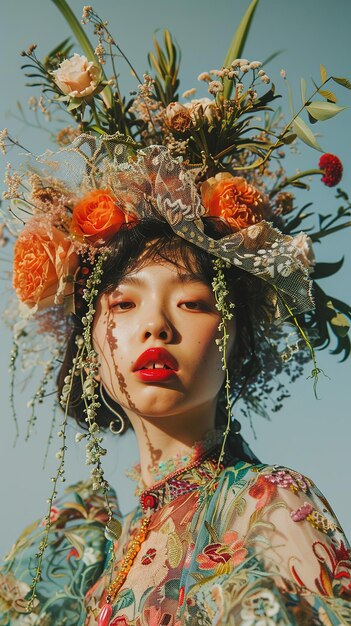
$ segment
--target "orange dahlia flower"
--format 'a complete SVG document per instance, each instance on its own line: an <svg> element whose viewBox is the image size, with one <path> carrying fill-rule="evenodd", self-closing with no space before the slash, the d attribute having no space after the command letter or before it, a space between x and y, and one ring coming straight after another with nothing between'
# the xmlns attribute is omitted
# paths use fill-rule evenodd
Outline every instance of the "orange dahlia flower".
<svg viewBox="0 0 351 626"><path fill-rule="evenodd" d="M202 203L207 210L209 216L217 216L226 220L235 232L256 223L262 219L261 207L263 207L263 199L258 190L247 182L245 178L231 175L228 171L223 173L219 173L205 181L201 187Z"/></svg>
<svg viewBox="0 0 351 626"><path fill-rule="evenodd" d="M94 242L101 240L105 243L119 230L122 224L135 220L130 215L126 214L119 208L115 197L107 190L96 189L86 194L78 203L74 208L70 227L70 231L78 237L82 237Z"/></svg>
<svg viewBox="0 0 351 626"><path fill-rule="evenodd" d="M26 225L19 236L14 247L14 262L13 285L20 301L31 307L37 306L42 308L63 302L63 298L70 289L67 278L74 273L78 266L78 257L72 243L65 233L53 226L39 222L37 219L31 219Z"/></svg>

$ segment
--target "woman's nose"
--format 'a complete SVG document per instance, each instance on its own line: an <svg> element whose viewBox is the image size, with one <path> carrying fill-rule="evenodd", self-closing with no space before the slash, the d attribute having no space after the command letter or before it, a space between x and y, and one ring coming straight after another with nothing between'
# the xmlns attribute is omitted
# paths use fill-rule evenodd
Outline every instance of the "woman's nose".
<svg viewBox="0 0 351 626"><path fill-rule="evenodd" d="M165 315L162 311L156 311L154 310L149 312L148 316L145 320L143 326L142 335L143 341L151 337L162 340L168 342L172 339L173 333L172 325Z"/></svg>

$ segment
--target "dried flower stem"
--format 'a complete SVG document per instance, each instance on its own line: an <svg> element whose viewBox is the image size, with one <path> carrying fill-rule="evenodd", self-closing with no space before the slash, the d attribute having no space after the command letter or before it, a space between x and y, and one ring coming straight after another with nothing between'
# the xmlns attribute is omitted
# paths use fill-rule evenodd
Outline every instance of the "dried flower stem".
<svg viewBox="0 0 351 626"><path fill-rule="evenodd" d="M322 369L318 367L317 363L314 349L311 343L292 310L287 303L280 293L274 284L274 289L276 290L278 298L281 300L284 306L288 312L294 324L298 330L308 349L310 353L313 365L313 368L309 377L313 379L313 389L315 398L318 399L317 392L317 386L319 378L319 374L323 373L325 375Z"/></svg>

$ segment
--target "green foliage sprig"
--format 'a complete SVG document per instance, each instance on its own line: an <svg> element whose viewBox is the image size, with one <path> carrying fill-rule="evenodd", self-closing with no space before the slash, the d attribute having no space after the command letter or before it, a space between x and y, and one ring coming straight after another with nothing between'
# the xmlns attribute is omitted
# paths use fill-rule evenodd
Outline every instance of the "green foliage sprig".
<svg viewBox="0 0 351 626"><path fill-rule="evenodd" d="M69 400L71 395L74 378L78 369L78 365L80 361L83 346L78 347L77 355L74 360L68 374L65 379L65 385L63 390L63 394L61 398L61 404L64 408L64 416L58 434L61 439L61 445L59 450L56 455L59 462L56 474L51 479L53 486L51 494L47 501L49 505L47 513L44 518L45 530L36 555L37 561L30 589L31 594L28 600L27 609L27 613L33 610L37 597L36 589L38 584L41 579L42 565L45 551L48 546L50 530L52 525L51 515L53 504L57 495L57 487L58 481L65 482L65 472L64 468L66 451L68 412Z"/></svg>
<svg viewBox="0 0 351 626"><path fill-rule="evenodd" d="M231 416L230 383L230 377L228 367L228 356L227 352L229 337L228 324L233 318L232 309L236 306L227 299L229 294L223 269L230 267L230 263L227 263L220 258L212 259L212 263L214 271L214 276L212 282L212 287L215 299L216 307L222 317L217 330L223 335L216 340L221 357L222 369L225 373L225 391L226 403L225 408L227 412L227 422L223 437L222 444L217 466L218 470L224 458L226 441L230 432Z"/></svg>

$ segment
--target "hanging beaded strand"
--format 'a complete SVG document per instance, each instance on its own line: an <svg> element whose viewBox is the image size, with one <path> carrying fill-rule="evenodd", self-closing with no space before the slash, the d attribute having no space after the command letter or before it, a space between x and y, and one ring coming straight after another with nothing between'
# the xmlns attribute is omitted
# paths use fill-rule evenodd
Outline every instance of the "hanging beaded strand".
<svg viewBox="0 0 351 626"><path fill-rule="evenodd" d="M215 274L212 282L212 286L217 308L221 315L221 320L217 330L222 331L222 338L216 339L216 343L221 354L222 368L225 373L225 392L226 400L227 422L223 437L222 445L217 465L217 471L219 472L221 467L225 452L226 441L230 432L231 418L230 383L230 378L227 363L227 347L229 336L227 329L227 322L233 318L233 313L229 310L235 307L234 303L230 302L227 297L229 293L227 286L223 269L232 267L230 263L226 262L219 258L211 259Z"/></svg>

